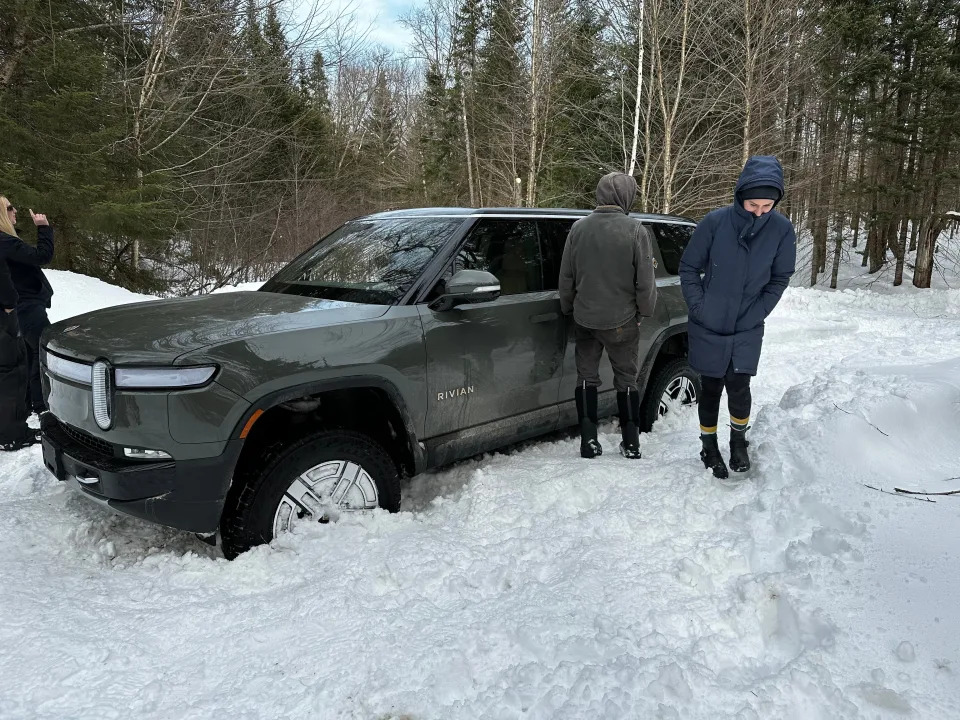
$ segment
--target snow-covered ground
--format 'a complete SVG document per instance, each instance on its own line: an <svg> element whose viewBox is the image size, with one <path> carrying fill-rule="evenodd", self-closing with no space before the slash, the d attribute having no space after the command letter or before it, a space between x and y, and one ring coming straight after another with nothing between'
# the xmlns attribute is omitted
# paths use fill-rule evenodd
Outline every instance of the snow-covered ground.
<svg viewBox="0 0 960 720"><path fill-rule="evenodd" d="M412 718L690 718L695 719L960 718L960 495L903 496L895 488L939 493L960 488L960 290L825 291L791 288L768 324L761 370L755 383L754 470L739 486L720 485L699 464L695 412L678 412L642 439L644 460L629 463L617 457L615 426L605 425L603 458L581 461L575 439L552 439L415 478L398 515L381 513L305 528L229 563L193 537L104 512L64 489L43 468L36 447L0 459L0 719L125 718ZM53 317L140 298L75 274L51 273L56 292Z"/></svg>

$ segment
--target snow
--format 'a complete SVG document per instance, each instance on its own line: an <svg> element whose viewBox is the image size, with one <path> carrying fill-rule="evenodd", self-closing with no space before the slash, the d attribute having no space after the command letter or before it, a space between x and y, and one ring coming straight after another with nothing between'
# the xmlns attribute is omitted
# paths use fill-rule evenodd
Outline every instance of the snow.
<svg viewBox="0 0 960 720"><path fill-rule="evenodd" d="M235 292L240 291L256 291L264 284L261 280L256 282L240 283L233 285L228 285L213 291L213 293Z"/></svg>
<svg viewBox="0 0 960 720"><path fill-rule="evenodd" d="M352 516L336 524L308 526L228 563L194 537L104 512L61 486L44 470L36 447L0 459L0 719L183 718L737 718L960 718L960 569L960 496L899 496L893 488L936 493L960 487L960 290L789 289L767 326L763 360L754 387L753 470L740 484L715 482L699 462L695 411L677 411L642 439L643 460L628 463L614 453L618 439L614 423L604 424L601 440L608 452L595 461L581 460L573 437L555 437L416 477L406 491L401 513ZM141 298L88 278L53 272L54 318Z"/></svg>
<svg viewBox="0 0 960 720"><path fill-rule="evenodd" d="M54 290L54 296L48 313L51 323L106 307L145 301L154 300L154 297L135 293L94 278L67 271L46 270L44 271Z"/></svg>

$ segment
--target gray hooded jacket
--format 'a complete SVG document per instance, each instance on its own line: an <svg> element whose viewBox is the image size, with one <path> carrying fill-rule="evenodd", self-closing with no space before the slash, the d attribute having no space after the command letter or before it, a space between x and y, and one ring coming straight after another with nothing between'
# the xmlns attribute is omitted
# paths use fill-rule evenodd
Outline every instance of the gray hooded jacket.
<svg viewBox="0 0 960 720"><path fill-rule="evenodd" d="M600 179L596 193L598 207L589 215L575 222L568 236L562 258L559 285L561 309L566 316L572 313L577 324L590 329L603 330L619 327L634 319L653 316L657 294L650 232L640 222L628 216L637 192L636 180L631 176L621 173L611 173Z"/></svg>

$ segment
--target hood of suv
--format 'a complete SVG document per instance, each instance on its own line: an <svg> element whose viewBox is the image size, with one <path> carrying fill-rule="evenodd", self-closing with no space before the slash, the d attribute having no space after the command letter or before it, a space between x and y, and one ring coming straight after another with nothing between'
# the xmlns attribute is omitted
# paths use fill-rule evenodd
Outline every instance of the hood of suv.
<svg viewBox="0 0 960 720"><path fill-rule="evenodd" d="M390 306L350 303L291 295L255 291L225 293L189 298L153 301L112 307L57 322L45 331L43 344L50 351L80 360L92 361L105 357L115 363L170 363L185 353L226 341L278 332L339 324L381 317Z"/></svg>

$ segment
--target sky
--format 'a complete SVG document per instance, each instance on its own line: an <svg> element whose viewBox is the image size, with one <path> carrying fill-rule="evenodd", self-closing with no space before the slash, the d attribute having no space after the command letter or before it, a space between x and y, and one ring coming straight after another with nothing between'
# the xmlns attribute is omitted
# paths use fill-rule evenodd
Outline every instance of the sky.
<svg viewBox="0 0 960 720"><path fill-rule="evenodd" d="M303 18L310 14L310 10L315 4L327 9L331 14L343 9L351 9L356 18L358 31L368 33L368 37L372 44L385 46L389 49L400 51L407 47L411 37L409 31L398 22L401 15L416 6L418 0L300 0L294 11L295 17Z"/></svg>

